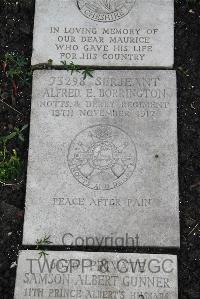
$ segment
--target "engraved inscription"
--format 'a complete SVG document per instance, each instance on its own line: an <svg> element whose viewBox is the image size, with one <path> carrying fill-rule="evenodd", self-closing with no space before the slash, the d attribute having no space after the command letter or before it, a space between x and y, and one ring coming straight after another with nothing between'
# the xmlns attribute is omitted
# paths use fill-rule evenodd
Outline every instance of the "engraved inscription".
<svg viewBox="0 0 200 299"><path fill-rule="evenodd" d="M127 27L125 28L122 26L116 29L113 25L110 29L106 22L105 25L100 27L74 27L58 26L56 25L49 28L49 31L54 41L54 48L60 60L72 60L81 64L84 61L90 61L96 62L100 60L104 62L117 62L133 61L138 63L143 62L154 54L155 50L156 41L159 37L160 33L159 27L153 27L149 26L144 28L143 26Z"/></svg>
<svg viewBox="0 0 200 299"><path fill-rule="evenodd" d="M85 118L108 117L113 119L122 118L130 119L151 120L167 119L170 112L170 104L169 99L172 93L170 89L163 86L163 82L160 76L156 77L147 75L141 78L126 76L120 79L116 76L109 77L95 76L85 81L81 76L76 74L69 77L67 75L61 76L51 76L50 78L44 87L43 96L39 103L39 108L43 109L43 113L49 112L54 118L71 118L76 117L81 118Z"/></svg>
<svg viewBox="0 0 200 299"><path fill-rule="evenodd" d="M133 7L135 3L135 0L78 0L78 6L82 14L88 18L99 22L112 22L122 18L128 14Z"/></svg>
<svg viewBox="0 0 200 299"><path fill-rule="evenodd" d="M108 125L97 125L88 128L79 133L72 142L69 149L68 158L69 167L74 177L82 184L90 189L101 190L107 190L112 189L121 185L127 181L131 177L136 166L136 148L131 138L122 130L116 127Z"/></svg>
<svg viewBox="0 0 200 299"><path fill-rule="evenodd" d="M31 255L23 252L20 257L20 270L22 275L17 277L16 299L27 298L49 298L88 299L173 299L178 298L177 293L177 265L175 256L165 255L118 254L108 253L98 254L100 253L81 253L75 252L70 255L57 252L53 253L49 252L45 258L38 258L38 251ZM82 240L91 243L92 237L88 237L88 239L83 239L79 237L72 239L80 245ZM117 237L115 241L113 236L107 238L118 244L122 241L123 237ZM71 242L70 238L75 237L67 232L64 239L66 243ZM129 239L135 241L138 237L133 238L126 234L124 243Z"/></svg>

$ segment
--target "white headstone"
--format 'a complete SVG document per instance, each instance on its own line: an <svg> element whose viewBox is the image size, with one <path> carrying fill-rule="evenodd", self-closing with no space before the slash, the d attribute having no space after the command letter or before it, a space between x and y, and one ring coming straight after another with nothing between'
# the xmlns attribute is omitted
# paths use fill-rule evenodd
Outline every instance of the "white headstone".
<svg viewBox="0 0 200 299"><path fill-rule="evenodd" d="M94 77L84 80L81 73L71 75L65 71L34 71L29 156L23 244L33 244L45 234L50 235L54 244L61 245L128 246L146 246L179 247L178 177L177 148L177 121L176 76L175 71L95 71Z"/></svg>
<svg viewBox="0 0 200 299"><path fill-rule="evenodd" d="M22 251L19 258L14 299L41 298L60 298L88 299L92 298L105 299L145 299L149 298L170 299L178 299L177 278L177 257L172 255L140 254L136 254L88 252L48 252L48 256L39 258L39 252L35 251Z"/></svg>
<svg viewBox="0 0 200 299"><path fill-rule="evenodd" d="M76 64L82 65L118 67L172 67L174 58L174 0L55 0L36 0L35 19L32 64L46 63L49 59L53 60L53 64L60 65L62 61L72 61Z"/></svg>

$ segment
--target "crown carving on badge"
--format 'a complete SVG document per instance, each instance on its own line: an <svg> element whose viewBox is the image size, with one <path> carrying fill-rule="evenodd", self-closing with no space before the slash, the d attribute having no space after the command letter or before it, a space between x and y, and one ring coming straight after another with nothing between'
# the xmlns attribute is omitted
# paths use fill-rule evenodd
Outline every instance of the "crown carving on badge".
<svg viewBox="0 0 200 299"><path fill-rule="evenodd" d="M94 135L97 139L104 140L108 139L112 137L112 129L109 127L105 126L101 126L97 128L96 128L94 132Z"/></svg>
<svg viewBox="0 0 200 299"><path fill-rule="evenodd" d="M122 0L91 0L86 3L89 4L92 9L99 11L99 10L105 13L110 13L118 9L122 6L123 6L122 1Z"/></svg>

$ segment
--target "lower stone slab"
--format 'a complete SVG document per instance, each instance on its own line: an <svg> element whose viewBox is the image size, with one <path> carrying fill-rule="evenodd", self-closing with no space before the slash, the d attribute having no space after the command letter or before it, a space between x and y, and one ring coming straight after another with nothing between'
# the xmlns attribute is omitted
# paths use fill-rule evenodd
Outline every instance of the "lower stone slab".
<svg viewBox="0 0 200 299"><path fill-rule="evenodd" d="M25 251L21 251L19 257L14 299L37 298L59 298L110 299L178 299L177 274L177 257L173 255L141 254L137 253L127 253L83 252L69 251L71 252L51 251L47 252L47 255L40 256L38 251Z"/></svg>

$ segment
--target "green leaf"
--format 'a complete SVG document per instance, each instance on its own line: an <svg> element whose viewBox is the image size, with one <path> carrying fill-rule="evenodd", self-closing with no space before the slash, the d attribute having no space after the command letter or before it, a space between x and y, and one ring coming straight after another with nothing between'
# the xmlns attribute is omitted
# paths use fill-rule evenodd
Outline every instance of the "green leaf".
<svg viewBox="0 0 200 299"><path fill-rule="evenodd" d="M65 66L66 68L68 66L66 61L61 61L61 64Z"/></svg>
<svg viewBox="0 0 200 299"><path fill-rule="evenodd" d="M28 126L30 125L26 124L21 128L21 132L28 128Z"/></svg>
<svg viewBox="0 0 200 299"><path fill-rule="evenodd" d="M87 77L93 77L92 71L93 72L95 71L92 69L87 68L82 71L84 81Z"/></svg>
<svg viewBox="0 0 200 299"><path fill-rule="evenodd" d="M53 64L53 60L52 59L48 59L48 65L52 65Z"/></svg>
<svg viewBox="0 0 200 299"><path fill-rule="evenodd" d="M21 134L19 134L18 137L23 143L25 140L23 135Z"/></svg>
<svg viewBox="0 0 200 299"><path fill-rule="evenodd" d="M18 157L17 151L14 149L13 148L12 153L8 153L10 152L6 151L6 155L3 151L3 159L0 164L0 181L5 182L14 180L22 174L24 162Z"/></svg>
<svg viewBox="0 0 200 299"><path fill-rule="evenodd" d="M9 134L9 135L5 137L6 141L10 140L16 137L17 136L17 132L15 131Z"/></svg>
<svg viewBox="0 0 200 299"><path fill-rule="evenodd" d="M15 127L14 130L17 134L20 132L19 128Z"/></svg>

